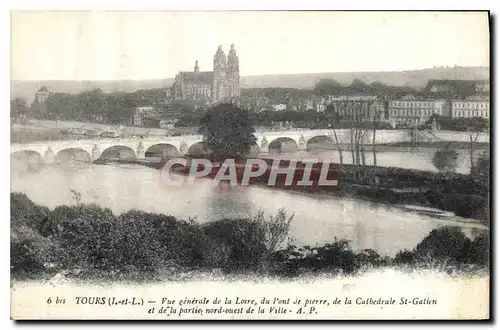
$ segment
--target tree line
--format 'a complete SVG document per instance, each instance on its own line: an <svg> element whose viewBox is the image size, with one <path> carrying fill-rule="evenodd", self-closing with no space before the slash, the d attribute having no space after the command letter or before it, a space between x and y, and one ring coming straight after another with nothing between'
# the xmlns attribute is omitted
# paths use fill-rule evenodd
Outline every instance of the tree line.
<svg viewBox="0 0 500 330"><path fill-rule="evenodd" d="M161 103L164 99L164 89L139 90L131 93L119 92L114 92L106 93L99 89L95 89L77 94L61 93L54 92L49 94L48 98L41 104L35 99L29 106L24 99L17 98L11 101L11 118L22 117L26 117L40 119L69 120L115 124L126 124L130 119L134 112L136 107L143 106L148 106Z"/></svg>
<svg viewBox="0 0 500 330"><path fill-rule="evenodd" d="M350 85L343 85L332 79L320 79L316 84L313 90L314 95L318 96L335 95L347 95L360 94L376 96L384 98L399 98L408 94L419 94L417 90L411 87L403 86L392 86L384 84L380 82L373 82L368 84L359 79L354 79Z"/></svg>

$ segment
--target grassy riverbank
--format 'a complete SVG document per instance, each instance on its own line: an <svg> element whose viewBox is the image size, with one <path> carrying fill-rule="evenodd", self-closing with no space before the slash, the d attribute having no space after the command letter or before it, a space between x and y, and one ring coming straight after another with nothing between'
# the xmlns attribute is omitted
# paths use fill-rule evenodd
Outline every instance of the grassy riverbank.
<svg viewBox="0 0 500 330"><path fill-rule="evenodd" d="M11 193L11 274L14 279L36 279L49 278L57 273L81 279L107 277L136 281L165 280L190 272L242 275L256 274L280 277L293 277L304 273L355 274L368 268L393 267L424 269L437 269L448 272L482 272L488 269L489 255L489 242L486 233L471 240L457 228L447 227L432 231L412 250L401 251L393 258L380 255L374 250L353 251L348 241L333 239L330 244L316 247L307 246L299 247L289 244L289 229L292 218L282 211L275 215L253 214L246 218L217 220L200 223L192 220L179 219L172 216L132 210L115 216L111 210L94 205L61 206L51 209L35 204L23 194Z"/></svg>

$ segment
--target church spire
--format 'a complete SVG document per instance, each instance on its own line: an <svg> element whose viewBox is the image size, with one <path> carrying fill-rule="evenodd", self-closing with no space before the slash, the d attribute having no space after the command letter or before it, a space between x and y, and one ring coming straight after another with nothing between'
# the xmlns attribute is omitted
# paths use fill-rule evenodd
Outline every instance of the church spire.
<svg viewBox="0 0 500 330"><path fill-rule="evenodd" d="M239 60L237 55L235 49L234 43L232 43L230 47L230 50L227 57L227 64L228 76L237 77L239 76Z"/></svg>
<svg viewBox="0 0 500 330"><path fill-rule="evenodd" d="M223 71L224 73L226 69L226 56L223 50L222 51L222 46L218 46L218 48L214 56L214 74L217 75L223 75Z"/></svg>

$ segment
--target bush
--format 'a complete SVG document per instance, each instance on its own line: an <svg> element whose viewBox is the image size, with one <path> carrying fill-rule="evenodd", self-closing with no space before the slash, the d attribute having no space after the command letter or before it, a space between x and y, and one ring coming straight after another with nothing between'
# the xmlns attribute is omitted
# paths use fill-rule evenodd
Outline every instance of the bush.
<svg viewBox="0 0 500 330"><path fill-rule="evenodd" d="M386 257L386 258L381 257L377 252L371 249L365 249L356 255L356 257L357 263L361 266L370 266L377 267L386 266L390 264L390 259Z"/></svg>
<svg viewBox="0 0 500 330"><path fill-rule="evenodd" d="M84 269L79 276L119 276L131 278L137 275L144 279L158 276L173 268L179 271L198 268L206 270L221 269L227 272L257 272L263 274L270 272L284 276L294 276L305 271L339 273L354 273L365 267L380 267L392 265L410 264L414 267L432 267L439 265L458 267L471 266L476 269L483 269L489 266L489 241L487 235L481 235L471 240L457 227L443 227L432 231L411 251L400 251L394 258L382 257L376 251L368 249L355 253L347 240L340 240L318 247L285 245L292 218L282 210L275 216L265 217L261 212L244 219L225 219L203 224L192 221L179 220L175 217L133 210L116 216L109 210L92 205L65 206L56 208L47 214L46 209L38 207L23 194L11 194L14 208L11 227L11 268L13 276L18 278L29 277L36 278L60 270ZM47 218L44 229L45 237L36 229Z"/></svg>
<svg viewBox="0 0 500 330"><path fill-rule="evenodd" d="M205 234L214 241L220 241L218 248L224 251L229 251L229 257L226 261L226 267L233 271L250 270L260 270L268 268L272 260L273 255L284 242L288 236L289 229L292 218L287 216L284 210L280 210L276 216L271 216L266 219L263 213L259 212L255 215L246 219L224 219L210 223L205 226Z"/></svg>
<svg viewBox="0 0 500 330"><path fill-rule="evenodd" d="M127 270L139 271L149 273L154 273L163 266L164 257L166 253L155 232L155 228L147 222L147 218L139 219L125 216L116 220L108 235L105 231L99 232L100 236L98 242L100 249L93 250L91 256L95 258L94 264L101 266L104 269L123 269L125 266ZM109 239L109 243L104 240Z"/></svg>
<svg viewBox="0 0 500 330"><path fill-rule="evenodd" d="M486 235L481 235L472 240L463 233L460 228L454 227L443 227L441 228L432 230L416 247L413 251L406 251L398 253L395 259L395 263L413 263L417 262L421 265L429 266L442 265L452 265L455 267L461 267L465 265L471 265L476 267L483 268L487 266L489 262L489 242Z"/></svg>
<svg viewBox="0 0 500 330"><path fill-rule="evenodd" d="M173 217L133 210L116 217L112 213L109 209L101 209L93 205L83 205L74 207L62 207L54 209L54 214L60 215L56 238L58 242L65 251L66 263L92 270L140 272L155 273L171 261L183 264L187 260L195 260L191 252L195 243L187 235L193 230L187 223L177 220Z"/></svg>
<svg viewBox="0 0 500 330"><path fill-rule="evenodd" d="M432 160L433 164L439 172L446 173L455 173L458 166L457 160L458 162L458 155L457 151L450 149L447 148L436 151Z"/></svg>
<svg viewBox="0 0 500 330"><path fill-rule="evenodd" d="M195 224L179 220L172 216L145 212L136 210L131 210L119 216L116 221L119 223L124 222L129 222L138 224L139 228L134 229L132 225L125 227L119 227L123 233L120 237L126 238L125 234L132 230L139 230L148 233L144 241L151 242L151 253L158 254L161 260L165 261L169 260L178 264L183 265L191 266L193 257L196 253L194 251L197 245L194 233L199 226ZM126 242L124 248L131 242Z"/></svg>
<svg viewBox="0 0 500 330"><path fill-rule="evenodd" d="M483 234L474 238L465 251L464 249L463 261L471 264L475 264L479 266L484 268L489 266L489 259L490 243L487 235Z"/></svg>
<svg viewBox="0 0 500 330"><path fill-rule="evenodd" d="M62 223L58 224L57 231L54 235L55 241L63 248L65 252L64 256L65 264L89 270L96 269L104 269L111 268L111 263L115 260L120 259L120 255L114 254L114 239L117 234L114 226L115 222L113 216L103 217L98 216L94 217L89 216L89 211L86 206L72 207L84 210L81 214L72 219L62 219Z"/></svg>
<svg viewBox="0 0 500 330"><path fill-rule="evenodd" d="M14 278L36 278L40 275L46 272L57 268L60 250L51 240L42 236L32 229L25 225L21 225L11 228L10 243L11 273Z"/></svg>
<svg viewBox="0 0 500 330"><path fill-rule="evenodd" d="M442 228L432 230L416 247L415 251L419 259L429 259L441 261L448 260L458 260L461 256L464 248L468 243L469 239L465 235L458 227L444 227Z"/></svg>
<svg viewBox="0 0 500 330"><path fill-rule="evenodd" d="M66 267L84 270L81 276L95 274L95 272L121 272L154 274L161 270L172 266L185 267L222 268L228 271L237 271L248 270L259 271L267 269L272 255L288 236L288 230L292 217L287 217L284 211L280 211L278 215L265 218L262 212L246 219L226 219L202 225L192 221L183 221L171 216L132 210L117 216L108 209L93 205L80 205L74 206L60 206L49 212L40 231L47 241L60 248L56 259ZM15 205L18 213L15 219L25 219L28 215L35 219L29 223L37 223L41 217L35 204L24 196L15 196L22 207ZM29 269L42 269L35 259ZM21 246L14 246L19 256L23 254ZM25 222L15 221L14 227L17 228ZM26 256L32 255L26 251ZM19 265L24 264L16 261Z"/></svg>
<svg viewBox="0 0 500 330"><path fill-rule="evenodd" d="M353 252L348 241L335 239L335 241L320 247L312 248L308 246L298 248L291 245L284 250L278 251L275 256L276 271L287 276L293 276L298 274L302 271L310 270L315 271L323 271L343 273L354 273L359 267L359 263L357 259L357 255Z"/></svg>
<svg viewBox="0 0 500 330"><path fill-rule="evenodd" d="M485 184L488 184L489 179L490 175L490 156L488 155L483 155L479 157L474 165L471 170L471 175L481 182Z"/></svg>
<svg viewBox="0 0 500 330"><path fill-rule="evenodd" d="M95 204L91 204L89 205L65 206L59 206L57 207L49 213L48 221L44 225L42 229L42 234L46 236L53 235L57 235L67 226L76 219L80 219L85 222L92 222L95 218L104 219L102 218L110 219L114 219L114 216L111 210L107 208L103 208Z"/></svg>
<svg viewBox="0 0 500 330"><path fill-rule="evenodd" d="M261 227L257 226L257 224L249 219L224 219L208 224L205 228L205 234L214 240L222 242L222 245L227 246L229 253L229 257L225 266L232 271L238 271L251 269L256 270L264 260L266 251L266 247L263 238L264 233Z"/></svg>
<svg viewBox="0 0 500 330"><path fill-rule="evenodd" d="M394 263L398 265L405 265L414 263L417 257L415 252L405 249L406 250L399 251L396 255L394 259Z"/></svg>
<svg viewBox="0 0 500 330"><path fill-rule="evenodd" d="M11 221L10 223L11 227L16 227L24 225L28 226L36 231L40 231L44 224L44 223L48 221L49 208L39 206L32 202L25 194L21 193L11 193L10 198Z"/></svg>

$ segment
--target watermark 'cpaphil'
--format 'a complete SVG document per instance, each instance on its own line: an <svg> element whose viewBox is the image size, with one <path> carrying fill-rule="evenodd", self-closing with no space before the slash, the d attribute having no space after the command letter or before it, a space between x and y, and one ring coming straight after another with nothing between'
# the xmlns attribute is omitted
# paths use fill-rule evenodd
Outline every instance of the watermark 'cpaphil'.
<svg viewBox="0 0 500 330"><path fill-rule="evenodd" d="M213 162L208 159L196 159L174 158L167 161L161 171L161 176L163 184L169 187L178 187L184 185L193 185L207 181L201 179L212 179L214 183L226 182L233 186L241 185L264 184L271 186L337 186L338 182L335 178L336 172L330 168L331 163L328 161L320 161L316 159L290 160L284 161L277 159L272 160L256 159L247 159L243 161L232 159L226 159L223 163Z"/></svg>

